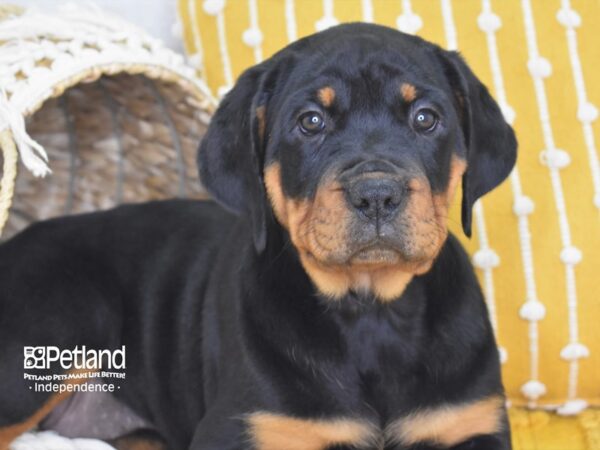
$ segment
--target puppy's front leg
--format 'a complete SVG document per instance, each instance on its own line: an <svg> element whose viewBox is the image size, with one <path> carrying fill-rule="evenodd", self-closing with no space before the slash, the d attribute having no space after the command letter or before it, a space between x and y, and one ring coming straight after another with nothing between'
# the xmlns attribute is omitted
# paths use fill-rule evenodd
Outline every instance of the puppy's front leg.
<svg viewBox="0 0 600 450"><path fill-rule="evenodd" d="M209 411L203 418L196 428L189 450L248 450L253 449L245 429L244 421L240 416L235 414L227 408L216 406Z"/></svg>

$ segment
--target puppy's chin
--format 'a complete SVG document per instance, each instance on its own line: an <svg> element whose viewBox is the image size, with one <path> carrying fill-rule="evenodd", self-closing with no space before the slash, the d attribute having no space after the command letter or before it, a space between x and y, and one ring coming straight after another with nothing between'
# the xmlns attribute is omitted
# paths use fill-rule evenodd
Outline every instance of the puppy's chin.
<svg viewBox="0 0 600 450"><path fill-rule="evenodd" d="M401 263L401 255L394 249L381 246L371 246L366 248L365 248L358 251L350 258L350 264L355 266L376 267L388 265L395 265Z"/></svg>
<svg viewBox="0 0 600 450"><path fill-rule="evenodd" d="M433 263L433 259L425 261L407 261L400 252L393 248L377 246L370 246L353 253L347 259L340 259L338 255L327 255L320 251L318 257L312 252L302 248L298 250L303 267L319 291L327 297L334 300L339 299L353 292L373 295L378 301L389 302L400 297L408 284L414 276L427 272Z"/></svg>

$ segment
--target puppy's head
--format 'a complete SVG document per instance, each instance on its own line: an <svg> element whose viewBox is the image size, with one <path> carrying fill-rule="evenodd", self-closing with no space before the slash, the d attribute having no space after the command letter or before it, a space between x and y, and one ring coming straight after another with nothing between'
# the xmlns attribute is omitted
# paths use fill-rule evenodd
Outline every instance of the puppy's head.
<svg viewBox="0 0 600 450"><path fill-rule="evenodd" d="M316 287L327 296L338 298L351 291L368 291L383 301L398 298L413 275L428 271L447 237L447 211L459 181L463 185L462 216L464 232L471 235L471 206L480 197L503 181L515 164L516 140L495 102L458 55L421 40L384 27L362 24L352 24L336 27L298 41L265 62L246 71L219 107L199 151L201 178L216 199L231 210L250 216L257 251L265 249L270 208L280 226L286 229L304 267Z"/></svg>

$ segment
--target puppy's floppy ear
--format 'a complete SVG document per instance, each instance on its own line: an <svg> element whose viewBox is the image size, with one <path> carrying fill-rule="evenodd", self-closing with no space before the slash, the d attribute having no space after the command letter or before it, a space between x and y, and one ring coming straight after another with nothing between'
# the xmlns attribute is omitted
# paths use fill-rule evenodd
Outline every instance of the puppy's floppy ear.
<svg viewBox="0 0 600 450"><path fill-rule="evenodd" d="M259 253L264 250L266 243L266 217L267 211L265 190L262 178L263 174L265 111L268 94L266 90L266 80L269 74L269 65L264 63L247 70L242 74L233 88L225 97L218 108L201 143L197 159L202 183L217 201L227 209L237 214L245 214L249 216L256 249Z"/></svg>
<svg viewBox="0 0 600 450"><path fill-rule="evenodd" d="M460 112L467 153L467 168L463 177L462 222L464 232L467 236L471 237L472 207L476 200L500 184L510 173L515 164L517 151L517 143L513 130L506 122L499 107L486 88L476 77L457 52L443 52L442 57L446 71L446 75L457 96L457 101Z"/></svg>

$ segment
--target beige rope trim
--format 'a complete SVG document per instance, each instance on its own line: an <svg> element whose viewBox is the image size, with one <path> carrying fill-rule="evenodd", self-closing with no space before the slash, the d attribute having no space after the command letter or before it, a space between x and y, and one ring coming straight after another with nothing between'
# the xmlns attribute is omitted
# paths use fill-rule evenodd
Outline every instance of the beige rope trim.
<svg viewBox="0 0 600 450"><path fill-rule="evenodd" d="M25 111L21 111L24 116L29 116L36 112L48 99L58 97L63 94L66 90L81 83L88 83L93 82L104 75L110 76L125 73L132 75L144 75L153 80L175 83L191 94L198 103L198 108L203 109L211 115L216 110L217 102L209 93L202 90L196 84L180 75L176 72L158 65L154 66L146 64L129 64L113 63L109 64L97 65L76 73L75 75L67 77L51 87L43 96L38 98L36 103L28 105Z"/></svg>
<svg viewBox="0 0 600 450"><path fill-rule="evenodd" d="M3 168L3 175L0 181L0 237L7 220L10 207L12 202L17 172L18 153L10 131L6 129L0 132L0 149L2 150L4 159Z"/></svg>

